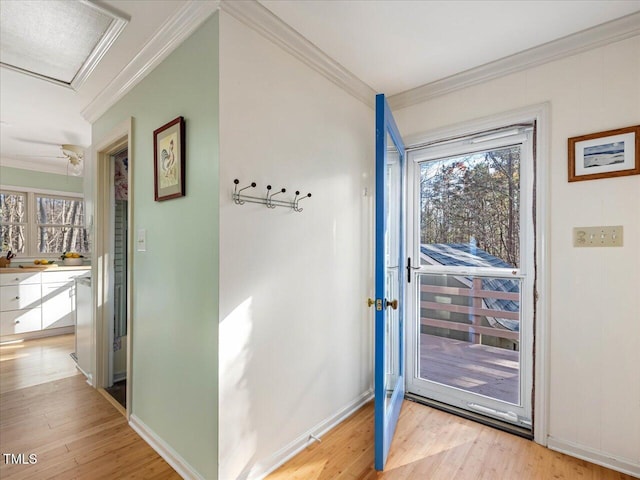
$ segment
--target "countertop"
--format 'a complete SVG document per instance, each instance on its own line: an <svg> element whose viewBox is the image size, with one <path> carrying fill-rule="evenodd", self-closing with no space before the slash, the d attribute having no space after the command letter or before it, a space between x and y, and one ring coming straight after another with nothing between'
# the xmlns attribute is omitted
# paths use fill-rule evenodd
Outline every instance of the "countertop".
<svg viewBox="0 0 640 480"><path fill-rule="evenodd" d="M38 266L34 265L26 268L14 267L0 268L0 273L24 273L31 272L54 271L84 270L87 271L91 269L90 265L69 266L59 265Z"/></svg>

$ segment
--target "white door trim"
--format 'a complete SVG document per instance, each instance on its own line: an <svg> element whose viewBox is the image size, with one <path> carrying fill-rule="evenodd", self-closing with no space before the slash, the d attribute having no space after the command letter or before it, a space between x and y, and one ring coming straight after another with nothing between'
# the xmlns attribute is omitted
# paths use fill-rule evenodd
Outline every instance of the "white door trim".
<svg viewBox="0 0 640 480"><path fill-rule="evenodd" d="M109 345L111 318L113 318L113 295L109 287L112 283L113 270L111 233L111 156L127 147L129 157L129 185L128 218L129 236L127 244L127 343L126 417L128 421L131 413L132 373L132 318L133 294L132 289L133 267L133 200L133 181L134 167L132 145L132 119L130 118L117 126L94 147L93 163L95 170L92 180L95 187L92 193L94 209L92 263L92 278L95 344L95 388L103 388L109 385L110 355L111 346Z"/></svg>

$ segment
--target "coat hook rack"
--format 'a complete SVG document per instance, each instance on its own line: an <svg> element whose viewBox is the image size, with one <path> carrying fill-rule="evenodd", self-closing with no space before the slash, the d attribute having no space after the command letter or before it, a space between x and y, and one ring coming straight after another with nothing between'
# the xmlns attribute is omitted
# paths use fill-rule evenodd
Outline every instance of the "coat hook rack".
<svg viewBox="0 0 640 480"><path fill-rule="evenodd" d="M253 182L245 187L238 189L239 179L234 179L234 190L232 195L232 199L236 205L242 205L246 203L255 203L267 205L267 208L274 209L279 206L292 208L296 212L301 212L303 209L299 207L299 202L304 199L311 197L311 193L309 193L304 196L300 196L300 192L296 190L294 199L290 201L274 199L275 196L286 193L286 188L282 188L272 193L273 188L270 184L266 186L266 197L260 197L252 196L240 193L249 188L254 188L258 185L254 182Z"/></svg>
<svg viewBox="0 0 640 480"><path fill-rule="evenodd" d="M293 207L294 211L298 212L302 212L304 210L303 209L298 207L300 206L298 205L300 201L306 198L310 198L312 196L311 193L307 193L306 195L299 198L300 192L296 190L293 203Z"/></svg>
<svg viewBox="0 0 640 480"><path fill-rule="evenodd" d="M239 190L238 189L239 180L235 178L234 183L235 184L234 189L233 195L232 197L235 204L241 205L245 203L246 202L239 197L241 197L240 192L249 188L254 188L258 185L254 182L253 182L249 185Z"/></svg>

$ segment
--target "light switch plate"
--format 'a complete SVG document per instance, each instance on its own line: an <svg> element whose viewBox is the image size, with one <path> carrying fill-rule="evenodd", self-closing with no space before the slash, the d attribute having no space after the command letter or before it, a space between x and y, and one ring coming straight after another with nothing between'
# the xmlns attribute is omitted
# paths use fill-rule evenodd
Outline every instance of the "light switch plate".
<svg viewBox="0 0 640 480"><path fill-rule="evenodd" d="M140 252L146 252L146 229L138 229L137 236L137 251Z"/></svg>
<svg viewBox="0 0 640 480"><path fill-rule="evenodd" d="M619 247L623 246L623 226L619 225L620 226L607 226L585 227L574 227L573 232L573 243L574 247Z"/></svg>

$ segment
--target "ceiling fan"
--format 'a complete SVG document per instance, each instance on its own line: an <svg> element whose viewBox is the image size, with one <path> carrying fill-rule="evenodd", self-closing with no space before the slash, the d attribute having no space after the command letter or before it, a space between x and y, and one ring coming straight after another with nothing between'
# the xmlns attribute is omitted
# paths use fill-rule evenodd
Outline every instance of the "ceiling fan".
<svg viewBox="0 0 640 480"><path fill-rule="evenodd" d="M34 158L38 157L43 158L48 158L67 159L67 174L70 175L77 176L81 175L83 170L84 150L81 146L70 144L63 144L58 146L61 150L62 155L15 155L19 157L30 158Z"/></svg>
<svg viewBox="0 0 640 480"><path fill-rule="evenodd" d="M61 149L63 154L68 160L67 171L72 175L77 176L82 174L83 167L84 149L80 146L69 144L62 144Z"/></svg>

